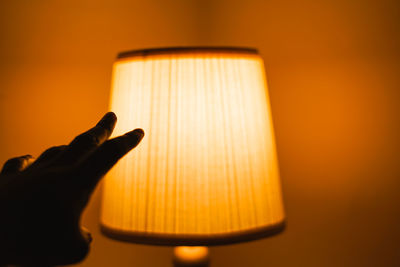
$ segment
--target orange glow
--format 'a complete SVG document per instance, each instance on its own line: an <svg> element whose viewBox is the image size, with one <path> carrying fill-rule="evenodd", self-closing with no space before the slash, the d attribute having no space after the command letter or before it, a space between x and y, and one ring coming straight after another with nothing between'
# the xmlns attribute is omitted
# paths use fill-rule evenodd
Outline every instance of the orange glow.
<svg viewBox="0 0 400 267"><path fill-rule="evenodd" d="M118 51L154 46L215 45L255 46L259 49L265 61L286 215L290 224L283 234L268 240L212 248L213 266L222 267L307 266L312 267L329 266L400 266L400 211L400 163L400 33L400 1L391 0L353 1L299 1L231 0L209 1L156 0L152 1L127 0L101 1L22 1L0 1L0 59L0 160L3 164L8 158L29 153L37 157L48 147L70 143L73 137L90 127L108 110L112 64ZM90 230L94 238L88 258L78 266L87 267L120 266L168 266L171 256L170 248L137 245L113 241L98 232L103 186L99 185L82 217L82 224ZM140 126L134 123L130 130Z"/></svg>
<svg viewBox="0 0 400 267"><path fill-rule="evenodd" d="M282 222L284 217L274 139L263 62L259 55L241 52L230 53L199 51L195 53L170 53L166 55L135 56L118 61L114 64L111 100L111 108L120 118L113 135L120 135L134 127L142 127L147 135L138 148L121 160L105 178L101 224L110 229L124 231L125 234L155 236L167 235L176 237L230 235L245 231L273 226Z"/></svg>
<svg viewBox="0 0 400 267"><path fill-rule="evenodd" d="M174 261L179 262L177 263L187 264L194 263L198 264L202 262L207 262L209 259L209 251L207 247L199 246L192 247L186 246L179 246L174 248Z"/></svg>

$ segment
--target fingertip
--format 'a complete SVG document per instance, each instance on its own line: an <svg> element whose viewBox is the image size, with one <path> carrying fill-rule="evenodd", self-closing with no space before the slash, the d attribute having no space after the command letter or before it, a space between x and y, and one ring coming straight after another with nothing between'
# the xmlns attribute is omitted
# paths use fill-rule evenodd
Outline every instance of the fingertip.
<svg viewBox="0 0 400 267"><path fill-rule="evenodd" d="M106 128L113 128L117 120L117 117L115 113L113 112L107 112L97 124L97 126L100 126Z"/></svg>
<svg viewBox="0 0 400 267"><path fill-rule="evenodd" d="M135 129L134 131L140 138L141 139L144 137L145 133L143 129L139 128Z"/></svg>
<svg viewBox="0 0 400 267"><path fill-rule="evenodd" d="M107 112L104 116L109 116L113 118L115 120L117 120L117 117L115 113L111 111Z"/></svg>
<svg viewBox="0 0 400 267"><path fill-rule="evenodd" d="M23 160L23 161L20 168L21 171L25 169L33 163L35 159L34 158L32 155L28 154L21 157Z"/></svg>
<svg viewBox="0 0 400 267"><path fill-rule="evenodd" d="M134 137L137 142L140 142L143 138L145 134L143 129L139 128L136 129L125 134L125 135L130 137Z"/></svg>
<svg viewBox="0 0 400 267"><path fill-rule="evenodd" d="M26 155L18 157L17 157L7 160L3 167L1 171L1 173L14 173L22 171L26 168L34 161L32 156L30 155Z"/></svg>
<svg viewBox="0 0 400 267"><path fill-rule="evenodd" d="M27 166L31 165L35 160L35 159L32 155L28 155L25 157Z"/></svg>

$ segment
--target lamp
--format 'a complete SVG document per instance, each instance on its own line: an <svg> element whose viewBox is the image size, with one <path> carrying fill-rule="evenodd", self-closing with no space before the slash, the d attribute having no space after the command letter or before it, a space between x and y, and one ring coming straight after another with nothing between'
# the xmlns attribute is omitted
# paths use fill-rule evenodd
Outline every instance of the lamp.
<svg viewBox="0 0 400 267"><path fill-rule="evenodd" d="M281 195L277 159L263 60L255 49L226 47L180 47L170 48L139 50L120 53L113 67L113 72L110 108L120 117L113 135L119 135L133 128L142 127L147 135L138 147L121 160L106 176L104 184L101 220L101 230L106 236L120 240L146 244L178 246L203 246L229 244L257 239L276 234L283 230L285 217ZM202 266L207 264L208 252L206 248L180 247L175 249L175 266L191 265Z"/></svg>

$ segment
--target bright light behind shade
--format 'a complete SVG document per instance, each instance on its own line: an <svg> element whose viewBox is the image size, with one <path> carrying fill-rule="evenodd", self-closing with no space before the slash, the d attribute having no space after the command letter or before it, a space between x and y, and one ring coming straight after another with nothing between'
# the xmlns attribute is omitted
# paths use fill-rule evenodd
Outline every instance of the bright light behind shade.
<svg viewBox="0 0 400 267"><path fill-rule="evenodd" d="M114 66L110 109L116 113L119 119L113 135L120 135L135 128L143 128L146 134L140 145L120 161L105 177L101 221L103 232L118 239L128 239L137 242L161 244L202 244L217 243L236 242L243 236L253 239L264 232L280 228L283 224L284 216L270 110L263 61L256 52L197 49L192 51L171 51L163 53L136 54L117 59Z"/></svg>

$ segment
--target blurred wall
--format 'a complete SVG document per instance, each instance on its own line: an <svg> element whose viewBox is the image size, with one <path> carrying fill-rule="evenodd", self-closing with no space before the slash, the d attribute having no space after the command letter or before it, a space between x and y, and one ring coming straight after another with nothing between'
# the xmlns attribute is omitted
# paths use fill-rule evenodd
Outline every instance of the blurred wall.
<svg viewBox="0 0 400 267"><path fill-rule="evenodd" d="M212 32L212 42L257 46L264 55L269 83L285 201L288 218L288 227L285 233L279 237L229 248L215 248L216 266L225 266L228 257L231 266L400 266L400 116L400 3L396 1L327 0L323 1L308 0L304 1L289 0L263 1L252 0L242 1L214 1L213 16L217 22Z"/></svg>
<svg viewBox="0 0 400 267"><path fill-rule="evenodd" d="M265 58L280 162L285 204L288 217L288 227L284 233L276 237L244 244L212 248L213 266L400 266L400 143L399 139L400 111L400 3L387 0L265 1L257 0L173 1L153 0L147 1L127 0L99 1L2 0L0 6L0 161L4 162L7 158L28 153L37 156L47 147L68 142L75 135L91 126L107 110L112 61L118 51L145 47L183 45L233 45L258 47ZM171 249L122 243L105 238L98 232L98 218L101 188L99 187L84 215L83 222L95 235L91 253L80 266L170 266Z"/></svg>

